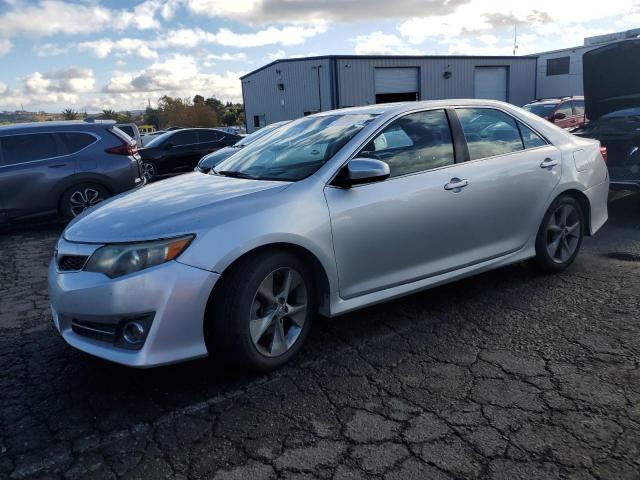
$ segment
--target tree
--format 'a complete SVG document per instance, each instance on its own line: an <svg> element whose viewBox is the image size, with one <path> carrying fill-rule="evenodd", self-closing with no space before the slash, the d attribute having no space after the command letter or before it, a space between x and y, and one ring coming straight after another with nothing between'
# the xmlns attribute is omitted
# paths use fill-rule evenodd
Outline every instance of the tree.
<svg viewBox="0 0 640 480"><path fill-rule="evenodd" d="M205 100L203 96L198 94L199 95L195 95L193 99L193 104L195 105L200 104L204 104L205 102Z"/></svg>
<svg viewBox="0 0 640 480"><path fill-rule="evenodd" d="M74 110L70 108L66 108L68 109L63 110L62 114L64 119L67 120L76 120L78 117L78 113Z"/></svg>
<svg viewBox="0 0 640 480"><path fill-rule="evenodd" d="M111 109L103 109L101 114L100 115L100 119L107 120L118 120L118 113Z"/></svg>

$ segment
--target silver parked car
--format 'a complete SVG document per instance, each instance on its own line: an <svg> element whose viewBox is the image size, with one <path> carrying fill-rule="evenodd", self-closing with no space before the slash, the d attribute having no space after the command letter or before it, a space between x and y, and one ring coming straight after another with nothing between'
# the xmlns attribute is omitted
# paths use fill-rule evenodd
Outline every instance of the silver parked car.
<svg viewBox="0 0 640 480"><path fill-rule="evenodd" d="M124 365L150 367L208 355L240 366L266 370L280 366L301 348L316 313L333 316L529 258L540 269L554 273L568 267L577 256L584 235L593 235L607 220L608 175L597 142L578 138L515 106L495 101L463 100L389 104L324 112L296 120L248 146L216 167L213 174L190 173L111 200L73 221L60 239L48 273L54 325L69 344L83 351Z"/></svg>

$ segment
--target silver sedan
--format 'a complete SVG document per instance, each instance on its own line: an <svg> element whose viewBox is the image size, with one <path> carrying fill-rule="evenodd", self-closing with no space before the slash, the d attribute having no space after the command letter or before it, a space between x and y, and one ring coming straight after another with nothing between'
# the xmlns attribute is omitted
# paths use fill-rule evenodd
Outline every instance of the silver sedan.
<svg viewBox="0 0 640 480"><path fill-rule="evenodd" d="M574 261L585 235L593 235L607 220L608 173L597 142L576 137L517 107L496 101L462 100L379 105L325 112L293 121L265 139L254 142L217 166L210 174L192 173L157 183L102 203L74 220L60 238L48 274L54 325L70 345L96 356L134 367L149 367L206 356L240 367L267 370L280 366L300 350L316 314L333 316L523 260L546 272L560 272Z"/></svg>

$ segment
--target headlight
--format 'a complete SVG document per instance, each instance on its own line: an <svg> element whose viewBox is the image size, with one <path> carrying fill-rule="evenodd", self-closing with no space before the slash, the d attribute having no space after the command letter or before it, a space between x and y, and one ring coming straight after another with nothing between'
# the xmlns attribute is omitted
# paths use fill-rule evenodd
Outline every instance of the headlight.
<svg viewBox="0 0 640 480"><path fill-rule="evenodd" d="M144 242L129 244L117 244L107 245L96 250L85 267L85 271L103 273L111 278L115 278L158 265L177 258L187 247L195 235L189 235L184 237L148 242Z"/></svg>

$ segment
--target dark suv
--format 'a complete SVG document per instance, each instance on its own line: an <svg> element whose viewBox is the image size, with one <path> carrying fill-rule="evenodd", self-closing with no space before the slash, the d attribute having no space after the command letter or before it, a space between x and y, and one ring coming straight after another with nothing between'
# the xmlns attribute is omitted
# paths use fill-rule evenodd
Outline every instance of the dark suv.
<svg viewBox="0 0 640 480"><path fill-rule="evenodd" d="M523 108L553 123L562 128L567 129L575 128L584 124L586 120L585 115L585 102L584 97L577 96L569 97L537 100L526 105Z"/></svg>
<svg viewBox="0 0 640 480"><path fill-rule="evenodd" d="M0 223L16 219L51 214L58 214L70 220L88 208L111 196L144 184L134 141L114 126L116 122L102 122L88 123L80 121L66 121L8 125L0 127Z"/></svg>

